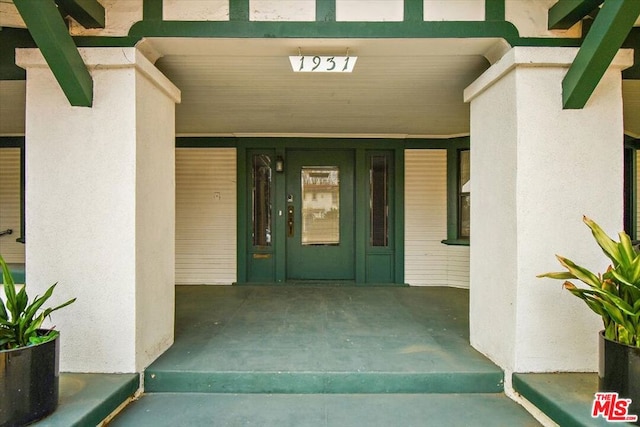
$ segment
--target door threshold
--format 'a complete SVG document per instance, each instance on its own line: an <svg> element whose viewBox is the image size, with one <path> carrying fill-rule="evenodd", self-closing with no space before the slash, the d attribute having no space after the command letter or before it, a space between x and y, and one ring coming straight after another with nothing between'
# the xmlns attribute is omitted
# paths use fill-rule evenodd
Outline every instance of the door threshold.
<svg viewBox="0 0 640 427"><path fill-rule="evenodd" d="M405 283L357 283L352 280L289 280L282 282L255 282L233 283L233 285L242 286L292 286L301 287L308 286L316 287L320 286L325 287L409 287L409 285Z"/></svg>

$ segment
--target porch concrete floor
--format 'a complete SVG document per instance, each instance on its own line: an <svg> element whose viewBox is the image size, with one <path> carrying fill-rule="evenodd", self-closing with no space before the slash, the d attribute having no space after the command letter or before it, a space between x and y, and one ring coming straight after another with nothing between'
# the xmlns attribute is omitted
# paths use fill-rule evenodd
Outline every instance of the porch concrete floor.
<svg viewBox="0 0 640 427"><path fill-rule="evenodd" d="M436 391L441 392L502 391L503 371L468 345L468 292L460 289L438 288L328 286L266 287L177 287L176 339L174 345L146 370L145 390L150 392L175 391L251 393L371 393Z"/></svg>
<svg viewBox="0 0 640 427"><path fill-rule="evenodd" d="M538 424L524 409L504 396L502 371L468 344L468 291L450 288L314 286L177 286L176 291L176 337L174 345L145 371L145 396L130 405L112 422L112 426L178 425L343 426L440 425L525 426Z"/></svg>

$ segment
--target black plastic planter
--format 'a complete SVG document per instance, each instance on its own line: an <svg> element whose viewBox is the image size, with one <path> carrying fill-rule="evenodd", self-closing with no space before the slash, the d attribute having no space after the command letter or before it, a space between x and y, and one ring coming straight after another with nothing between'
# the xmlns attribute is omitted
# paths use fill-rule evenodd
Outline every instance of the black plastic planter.
<svg viewBox="0 0 640 427"><path fill-rule="evenodd" d="M617 392L621 398L628 398L632 400L629 410L629 414L640 416L640 348L625 345L608 339L604 337L604 332L600 332L600 339L599 382L599 391ZM639 420L635 425L640 425L640 417Z"/></svg>
<svg viewBox="0 0 640 427"><path fill-rule="evenodd" d="M22 426L45 417L55 410L58 404L59 366L58 362L59 348L59 337L54 340L42 344L11 350L0 351L0 427Z"/></svg>

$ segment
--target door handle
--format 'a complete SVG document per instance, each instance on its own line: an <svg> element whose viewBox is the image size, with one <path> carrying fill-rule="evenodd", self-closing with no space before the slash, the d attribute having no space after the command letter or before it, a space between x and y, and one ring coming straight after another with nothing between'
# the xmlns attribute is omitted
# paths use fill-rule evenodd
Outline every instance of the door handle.
<svg viewBox="0 0 640 427"><path fill-rule="evenodd" d="M288 237L293 237L294 235L294 207L290 205L290 206L287 207L287 226L288 234L287 232Z"/></svg>

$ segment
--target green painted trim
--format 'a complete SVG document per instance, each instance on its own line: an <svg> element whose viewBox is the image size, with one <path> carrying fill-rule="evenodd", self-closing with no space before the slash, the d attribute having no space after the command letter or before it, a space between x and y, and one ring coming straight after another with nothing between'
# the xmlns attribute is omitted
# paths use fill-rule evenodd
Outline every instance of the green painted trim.
<svg viewBox="0 0 640 427"><path fill-rule="evenodd" d="M505 21L505 0L485 0L485 21Z"/></svg>
<svg viewBox="0 0 640 427"><path fill-rule="evenodd" d="M604 3L582 45L573 63L562 81L563 93L563 108L568 109L579 109L584 107L602 77L611 63L613 58L630 32L633 25L640 13L640 0L622 0L613 2L609 1Z"/></svg>
<svg viewBox="0 0 640 427"><path fill-rule="evenodd" d="M44 0L36 2L29 0L14 0L15 5L27 25L32 36L43 55L66 96L72 106L78 106L91 107L93 99L93 81L89 72L83 61L53 0Z"/></svg>
<svg viewBox="0 0 640 427"><path fill-rule="evenodd" d="M368 193L366 190L368 183L366 178L367 164L367 151L363 148L359 148L355 150L354 186L355 194L354 208L355 230L354 236L355 264L355 283L360 284L366 282L366 260L368 212Z"/></svg>
<svg viewBox="0 0 640 427"><path fill-rule="evenodd" d="M640 149L640 140L625 134L624 137L624 147L627 148L632 148L638 150Z"/></svg>
<svg viewBox="0 0 640 427"><path fill-rule="evenodd" d="M278 284L286 282L287 273L286 268L286 246L287 242L286 231L286 184L285 173L274 172L275 176L274 185L275 183L275 200L274 207L277 212L274 212L275 254L276 259L275 270L275 280ZM275 156L282 156L285 163L285 170L287 161L285 147L275 147ZM280 217L279 212L283 213Z"/></svg>
<svg viewBox="0 0 640 427"><path fill-rule="evenodd" d="M417 139L413 138L404 140L404 148L409 149L447 149L457 144L462 144L463 147L465 143L468 144L469 139L468 135L463 137L445 138L421 139Z"/></svg>
<svg viewBox="0 0 640 427"><path fill-rule="evenodd" d="M560 0L550 8L548 14L548 28L551 30L568 29L577 23L603 3L603 0Z"/></svg>
<svg viewBox="0 0 640 427"><path fill-rule="evenodd" d="M316 0L316 21L321 22L336 22L336 0Z"/></svg>
<svg viewBox="0 0 640 427"><path fill-rule="evenodd" d="M424 20L424 0L404 0L404 22L420 22Z"/></svg>
<svg viewBox="0 0 640 427"><path fill-rule="evenodd" d="M640 27L635 27L631 29L631 30L625 41L622 45L623 48L630 48L634 49L634 63L632 67L628 68L622 72L623 79L629 79L640 80Z"/></svg>
<svg viewBox="0 0 640 427"><path fill-rule="evenodd" d="M64 8L65 11L75 20L85 28L105 28L105 10L103 6L95 0L57 0L58 5Z"/></svg>
<svg viewBox="0 0 640 427"><path fill-rule="evenodd" d="M152 37L219 37L242 38L488 38L504 38L512 44L520 39L516 26L509 22L441 21L397 22L263 22L238 20L234 21L168 21L156 22L142 21L133 25L129 32L129 36Z"/></svg>
<svg viewBox="0 0 640 427"><path fill-rule="evenodd" d="M343 148L354 149L362 148L369 149L376 149L404 147L404 139L398 139L371 138L363 139L335 138L306 138L300 137L292 138L288 137L284 138L280 137L255 137L251 138L238 138L238 147L253 148L280 148L284 149L303 148L310 148L345 149Z"/></svg>
<svg viewBox="0 0 640 427"><path fill-rule="evenodd" d="M25 140L25 136L0 136L0 148L24 148Z"/></svg>
<svg viewBox="0 0 640 427"><path fill-rule="evenodd" d="M143 0L143 21L163 21L163 0Z"/></svg>
<svg viewBox="0 0 640 427"><path fill-rule="evenodd" d="M26 71L15 64L15 48L36 48L35 42L27 29L4 28L0 27L0 80L26 80Z"/></svg>
<svg viewBox="0 0 640 427"><path fill-rule="evenodd" d="M250 0L229 0L229 21L243 21L248 22L250 18Z"/></svg>
<svg viewBox="0 0 640 427"><path fill-rule="evenodd" d="M25 244L26 242L26 190L25 192L26 184L26 154L24 138L20 147L20 225L21 229L20 232L20 236L16 240L17 242Z"/></svg>
<svg viewBox="0 0 640 427"><path fill-rule="evenodd" d="M470 246L470 241L467 239L446 239L441 241L442 244L453 246Z"/></svg>
<svg viewBox="0 0 640 427"><path fill-rule="evenodd" d="M349 139L343 138L322 138L312 137L308 138L252 137L248 138L226 137L176 137L176 147L183 148L204 148L227 147L262 148L268 147L285 148L303 148L319 144L326 148L341 148L346 146L356 149L382 149L383 145L387 149L447 149L453 147L468 147L469 136L444 139L440 138L420 138L400 139L378 138Z"/></svg>
<svg viewBox="0 0 640 427"><path fill-rule="evenodd" d="M445 240L452 241L458 240L457 229L458 231L458 208L457 185L458 179L457 154L458 146L454 149L447 149L447 239Z"/></svg>
<svg viewBox="0 0 640 427"><path fill-rule="evenodd" d="M637 239L637 180L637 169L636 165L637 155L637 150L631 147L628 147L625 142L624 155L624 230L633 240Z"/></svg>
<svg viewBox="0 0 640 427"><path fill-rule="evenodd" d="M458 235L459 210L458 207L458 177L459 173L458 162L458 151L470 148L469 137L453 139L447 148L447 238L441 242L450 245L462 245L464 241L468 243L468 239L460 239Z"/></svg>
<svg viewBox="0 0 640 427"><path fill-rule="evenodd" d="M246 235L248 235L247 200L246 192L247 186L247 166L248 158L246 148L242 147L238 147L236 151L236 197L237 211L236 216L237 230L236 239L237 251L236 255L237 263L236 270L238 283L243 283L247 282L248 257L248 248Z"/></svg>
<svg viewBox="0 0 640 427"><path fill-rule="evenodd" d="M395 278L395 283L400 284L405 283L405 190L405 150L402 148L396 148L394 155L395 164L394 179L394 211L395 209L394 224L395 228L394 233L395 266L394 270Z"/></svg>
<svg viewBox="0 0 640 427"><path fill-rule="evenodd" d="M15 137L4 137L0 136L0 149L5 148L20 148L20 235L16 240L16 241L24 244L26 240L25 225L25 191L26 177L25 173L26 169L25 164L26 157L25 156L25 137L21 136Z"/></svg>
<svg viewBox="0 0 640 427"><path fill-rule="evenodd" d="M177 148L204 148L225 147L229 148L238 146L238 139L234 137L175 137L175 144Z"/></svg>

